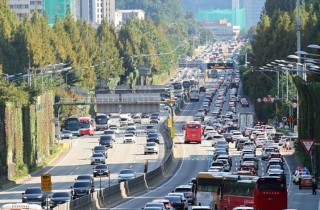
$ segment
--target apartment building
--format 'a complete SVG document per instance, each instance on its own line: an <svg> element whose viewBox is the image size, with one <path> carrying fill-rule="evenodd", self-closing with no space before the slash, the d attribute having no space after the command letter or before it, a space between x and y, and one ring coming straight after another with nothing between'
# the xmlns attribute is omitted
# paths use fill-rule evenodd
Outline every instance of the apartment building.
<svg viewBox="0 0 320 210"><path fill-rule="evenodd" d="M42 14L43 12L43 0L8 0L8 3L11 9L16 12L18 17L22 20L25 14L25 13L29 13L31 18L33 11L36 10L37 10L39 14Z"/></svg>
<svg viewBox="0 0 320 210"><path fill-rule="evenodd" d="M143 10L139 10L137 9L135 10L116 10L115 13L115 25L116 27L120 27L121 25L125 24L127 20L131 18L133 16L141 20L144 20L145 18L145 12Z"/></svg>
<svg viewBox="0 0 320 210"><path fill-rule="evenodd" d="M245 10L246 16L246 28L248 29L259 22L261 13L262 13L266 0L245 0L242 2L242 6Z"/></svg>
<svg viewBox="0 0 320 210"><path fill-rule="evenodd" d="M78 7L79 5L78 14L79 18L86 21L91 23L94 25L99 25L104 20L110 23L115 23L115 0L79 0Z"/></svg>

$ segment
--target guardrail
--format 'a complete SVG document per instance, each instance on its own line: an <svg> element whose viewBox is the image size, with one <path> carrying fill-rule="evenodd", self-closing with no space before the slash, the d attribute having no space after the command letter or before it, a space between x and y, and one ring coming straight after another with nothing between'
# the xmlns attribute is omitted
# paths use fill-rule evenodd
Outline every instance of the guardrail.
<svg viewBox="0 0 320 210"><path fill-rule="evenodd" d="M139 96L141 97L123 98L110 98L106 97L102 98L88 98L90 97L84 98L61 98L59 102L57 103L64 104L106 104L111 103L109 104L116 103L163 103L159 97L149 97L147 96L143 97Z"/></svg>
<svg viewBox="0 0 320 210"><path fill-rule="evenodd" d="M105 188L101 190L85 196L64 204L58 206L53 210L89 210L98 209L102 207L106 207L112 205L112 203L120 201L125 198L148 188L155 184L165 176L168 172L173 163L174 156L173 152L170 147L170 152L161 165L157 168L150 172L131 180ZM167 123L166 119L163 123ZM172 142L169 144L172 145Z"/></svg>

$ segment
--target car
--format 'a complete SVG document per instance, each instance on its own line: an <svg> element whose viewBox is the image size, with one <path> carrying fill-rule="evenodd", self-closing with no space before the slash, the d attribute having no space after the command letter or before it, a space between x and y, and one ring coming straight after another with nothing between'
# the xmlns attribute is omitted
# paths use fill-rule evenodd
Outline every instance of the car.
<svg viewBox="0 0 320 210"><path fill-rule="evenodd" d="M268 173L267 171L268 176L274 176L279 177L285 179L286 179L286 173L285 175L284 170L278 169L270 169L269 167Z"/></svg>
<svg viewBox="0 0 320 210"><path fill-rule="evenodd" d="M160 134L156 133L149 133L147 136L146 140L148 141L146 142L154 142L158 144L159 144L160 140Z"/></svg>
<svg viewBox="0 0 320 210"><path fill-rule="evenodd" d="M145 207L143 209L150 207L159 207L163 210L168 210L166 206L164 205L166 204L161 203L150 202L146 203Z"/></svg>
<svg viewBox="0 0 320 210"><path fill-rule="evenodd" d="M123 138L123 143L129 143L127 142L134 143L135 143L136 138L134 134L130 133L126 133Z"/></svg>
<svg viewBox="0 0 320 210"><path fill-rule="evenodd" d="M168 210L171 209L169 210L173 210L173 208L169 200L165 199L156 199L151 202L156 203L163 203L166 207Z"/></svg>
<svg viewBox="0 0 320 210"><path fill-rule="evenodd" d="M229 142L234 143L234 139L232 138L233 134L229 133L222 133L222 134L227 142L229 143L231 143Z"/></svg>
<svg viewBox="0 0 320 210"><path fill-rule="evenodd" d="M76 199L92 193L94 192L94 185L88 180L79 180L74 183L73 186L69 187L71 188L71 194L73 199Z"/></svg>
<svg viewBox="0 0 320 210"><path fill-rule="evenodd" d="M169 197L174 196L179 196L182 200L184 202L184 206L183 210L188 210L188 201L186 197L185 198L184 193L178 193L174 192L172 193L173 192L169 193L167 194L169 195L165 196L165 198L170 199Z"/></svg>
<svg viewBox="0 0 320 210"><path fill-rule="evenodd" d="M271 165L279 165L282 171L283 169L284 171L284 167L282 162L278 160L270 159L272 160L268 160L270 161L266 164L266 173L268 171Z"/></svg>
<svg viewBox="0 0 320 210"><path fill-rule="evenodd" d="M157 132L157 130L155 126L153 125L147 125L145 131L146 134L153 133Z"/></svg>
<svg viewBox="0 0 320 210"><path fill-rule="evenodd" d="M312 176L310 175L301 175L299 182L299 189L302 189L304 187L312 187Z"/></svg>
<svg viewBox="0 0 320 210"><path fill-rule="evenodd" d="M146 155L152 153L158 154L159 148L158 150L158 145L154 142L147 142L145 146L144 147L144 154Z"/></svg>
<svg viewBox="0 0 320 210"><path fill-rule="evenodd" d="M228 155L221 155L219 156L218 156L216 160L218 161L221 160L227 160L231 168L232 166L232 157Z"/></svg>
<svg viewBox="0 0 320 210"><path fill-rule="evenodd" d="M102 153L106 158L107 156L107 150L105 146L96 146L92 149L93 153Z"/></svg>
<svg viewBox="0 0 320 210"><path fill-rule="evenodd" d="M70 202L72 199L72 197L70 193L66 191L57 191L53 193L51 197L50 195L50 208L54 208L61 204L63 204L67 202Z"/></svg>
<svg viewBox="0 0 320 210"><path fill-rule="evenodd" d="M92 175L88 174L83 174L85 175L78 175L76 179L74 180L76 181L85 180L89 180L92 184L93 186L94 184L94 179Z"/></svg>
<svg viewBox="0 0 320 210"><path fill-rule="evenodd" d="M242 150L244 146L245 142L247 142L247 140L245 139L239 139L237 142L236 146L237 150L238 151Z"/></svg>
<svg viewBox="0 0 320 210"><path fill-rule="evenodd" d="M262 154L261 159L264 160L268 160L270 156L270 154L274 152L274 148L272 147L269 147L265 148L262 150Z"/></svg>
<svg viewBox="0 0 320 210"><path fill-rule="evenodd" d="M125 132L127 133L131 133L132 134L137 135L137 131L135 127L129 126L127 127Z"/></svg>
<svg viewBox="0 0 320 210"><path fill-rule="evenodd" d="M309 170L305 167L297 167L296 171L294 172L293 173L293 183L298 184L299 184L300 179L302 175L310 175L310 174Z"/></svg>
<svg viewBox="0 0 320 210"><path fill-rule="evenodd" d="M73 139L73 135L71 131L69 130L63 130L61 134L61 138L62 140L65 139L71 139L72 140Z"/></svg>
<svg viewBox="0 0 320 210"><path fill-rule="evenodd" d="M141 124L142 123L141 116L136 115L136 116L133 117L133 122L137 124Z"/></svg>
<svg viewBox="0 0 320 210"><path fill-rule="evenodd" d="M183 199L182 197L178 196L165 196L166 201L167 200L169 200L170 203L173 208L173 209L180 210L184 210L189 208L187 207L186 207L185 203L186 203Z"/></svg>
<svg viewBox="0 0 320 210"><path fill-rule="evenodd" d="M98 165L94 168L93 169L93 177L100 176L107 176L107 177L109 176L109 172L110 170L108 166L104 164L102 165Z"/></svg>
<svg viewBox="0 0 320 210"><path fill-rule="evenodd" d="M208 170L208 172L224 172L225 170L224 166L211 166Z"/></svg>
<svg viewBox="0 0 320 210"><path fill-rule="evenodd" d="M283 136L285 135L281 132L277 132L275 133L270 134L272 138L272 141L273 139L275 143L279 143L280 147L282 144L280 146L280 140L282 136Z"/></svg>
<svg viewBox="0 0 320 210"><path fill-rule="evenodd" d="M257 170L259 169L259 165L258 163L259 159L256 158L255 155L251 154L244 154L242 158L241 160L240 158L240 166L243 162L250 161L254 162L255 166L256 171Z"/></svg>
<svg viewBox="0 0 320 210"><path fill-rule="evenodd" d="M231 171L231 167L228 161L229 160L223 159L218 159L219 157L215 160L218 162L222 162L224 164L223 169L224 172L230 172Z"/></svg>
<svg viewBox="0 0 320 210"><path fill-rule="evenodd" d="M25 192L22 193L22 203L33 203L40 204L38 205L44 206L46 202L46 196L43 191L42 191L40 187L30 187L26 189Z"/></svg>
<svg viewBox="0 0 320 210"><path fill-rule="evenodd" d="M115 142L116 138L116 131L114 130L105 130L104 133L104 135L111 135L114 142Z"/></svg>
<svg viewBox="0 0 320 210"><path fill-rule="evenodd" d="M99 145L104 146L108 148L113 148L113 141L114 143L113 136L111 135L101 135L99 138Z"/></svg>
<svg viewBox="0 0 320 210"><path fill-rule="evenodd" d="M221 150L216 150L213 155L213 160L216 160L218 156L223 155L228 155L228 154L225 150L225 149Z"/></svg>
<svg viewBox="0 0 320 210"><path fill-rule="evenodd" d="M159 120L157 116L151 116L150 118L150 122L148 123L153 124L158 124L159 122Z"/></svg>
<svg viewBox="0 0 320 210"><path fill-rule="evenodd" d="M270 153L270 154L268 158L270 160L276 158L280 158L283 162L283 156L279 153L274 152Z"/></svg>
<svg viewBox="0 0 320 210"><path fill-rule="evenodd" d="M132 170L134 169L123 169L119 172L118 176L118 180L119 184L121 182L130 180L136 178L136 173Z"/></svg>
<svg viewBox="0 0 320 210"><path fill-rule="evenodd" d="M192 186L188 185L181 185L177 187L176 187L174 191L171 192L174 193L184 193L184 195L186 199L189 202L187 203L193 204L195 200L194 192L193 191Z"/></svg>
<svg viewBox="0 0 320 210"><path fill-rule="evenodd" d="M105 164L105 161L106 157L101 153L94 153L93 155L92 153L91 160L91 165L98 164L98 163Z"/></svg>
<svg viewBox="0 0 320 210"><path fill-rule="evenodd" d="M227 142L224 140L218 140L215 145L216 148L221 148L219 147L226 148L224 149L228 152L229 151L229 147L228 142Z"/></svg>
<svg viewBox="0 0 320 210"><path fill-rule="evenodd" d="M144 112L145 113L143 113L139 116L143 119L144 118L149 118L151 116L149 114Z"/></svg>
<svg viewBox="0 0 320 210"><path fill-rule="evenodd" d="M108 130L112 130L116 132L114 133L117 135L119 135L120 132L118 127L116 126L118 125L112 125L114 124L110 125L109 126Z"/></svg>

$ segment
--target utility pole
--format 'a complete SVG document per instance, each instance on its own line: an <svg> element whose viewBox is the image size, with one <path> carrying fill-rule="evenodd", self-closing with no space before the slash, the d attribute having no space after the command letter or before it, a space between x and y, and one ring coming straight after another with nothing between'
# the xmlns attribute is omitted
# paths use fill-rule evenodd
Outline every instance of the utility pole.
<svg viewBox="0 0 320 210"><path fill-rule="evenodd" d="M300 0L297 0L297 22L296 26L297 32L297 51L301 51L301 28L300 11ZM299 103L297 106L297 118L298 122L300 122L299 119ZM298 70L297 74L300 78L301 76L301 72L299 71ZM299 97L298 92L297 90L297 101L299 101ZM301 63L300 54L299 56L298 63ZM298 64L297 67L298 69Z"/></svg>

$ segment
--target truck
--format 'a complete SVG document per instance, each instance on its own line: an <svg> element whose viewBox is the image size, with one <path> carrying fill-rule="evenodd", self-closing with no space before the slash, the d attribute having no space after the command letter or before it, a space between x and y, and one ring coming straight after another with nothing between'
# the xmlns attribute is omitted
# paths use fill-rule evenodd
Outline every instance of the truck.
<svg viewBox="0 0 320 210"><path fill-rule="evenodd" d="M254 113L250 112L241 112L239 113L238 114L238 123L239 131L242 132L246 129L244 128L248 128L248 127L252 128L254 125Z"/></svg>

